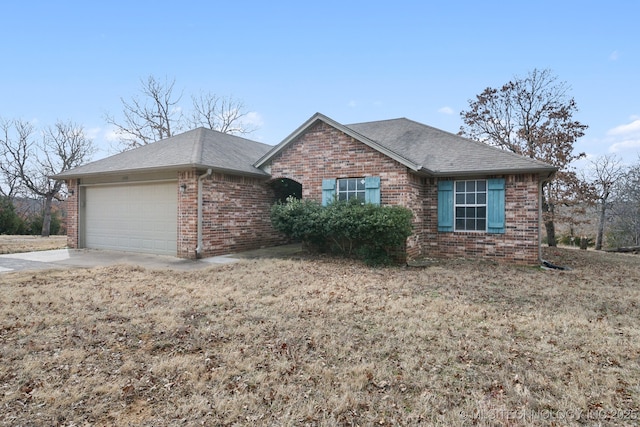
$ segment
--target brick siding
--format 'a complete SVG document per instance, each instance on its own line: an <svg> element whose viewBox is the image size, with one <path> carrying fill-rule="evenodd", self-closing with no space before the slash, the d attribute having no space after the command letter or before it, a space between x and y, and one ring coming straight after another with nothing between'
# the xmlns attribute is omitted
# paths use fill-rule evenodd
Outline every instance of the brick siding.
<svg viewBox="0 0 640 427"><path fill-rule="evenodd" d="M505 193L505 219L506 229L504 234L492 234L481 232L437 232L437 181L432 185L427 186L424 201L425 220L423 233L425 241L423 248L425 256L434 257L479 257L518 264L533 265L539 263L539 255L538 190L539 180L538 175L530 174L522 175L508 175L504 177L506 182Z"/></svg>
<svg viewBox="0 0 640 427"><path fill-rule="evenodd" d="M65 182L68 190L68 195L64 205L67 213L66 220L67 244L68 247L74 249L79 247L79 226L78 207L80 192L80 188L78 184L79 183L77 179L71 179Z"/></svg>
<svg viewBox="0 0 640 427"><path fill-rule="evenodd" d="M201 256L205 257L249 250L286 243L286 238L272 228L270 218L270 209L276 198L272 189L263 179L219 173L214 173L203 179L203 200L202 247ZM178 257L195 258L197 245L197 205L198 173L194 170L179 173L178 189L184 184L186 187L184 192L179 191L178 208Z"/></svg>

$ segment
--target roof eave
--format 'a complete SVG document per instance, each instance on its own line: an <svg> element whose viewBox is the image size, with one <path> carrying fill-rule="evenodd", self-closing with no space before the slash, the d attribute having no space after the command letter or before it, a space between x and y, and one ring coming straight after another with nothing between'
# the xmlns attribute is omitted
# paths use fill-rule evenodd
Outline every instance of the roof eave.
<svg viewBox="0 0 640 427"><path fill-rule="evenodd" d="M62 173L48 177L55 180L63 180L74 179L93 176L102 176L128 174L163 172L176 172L188 169L198 169L202 170L211 169L216 172L227 173L237 175L256 177L267 178L271 175L259 169L255 172L238 170L229 168L218 167L202 164L195 164L190 164L176 165L168 166L143 168L125 169L103 171L72 174L66 174Z"/></svg>
<svg viewBox="0 0 640 427"><path fill-rule="evenodd" d="M531 173L543 176L547 179L554 175L558 169L556 168L524 168L522 169L486 169L455 171L433 171L427 172L425 168L423 171L429 175L436 177L457 177L474 176L497 175L513 175Z"/></svg>

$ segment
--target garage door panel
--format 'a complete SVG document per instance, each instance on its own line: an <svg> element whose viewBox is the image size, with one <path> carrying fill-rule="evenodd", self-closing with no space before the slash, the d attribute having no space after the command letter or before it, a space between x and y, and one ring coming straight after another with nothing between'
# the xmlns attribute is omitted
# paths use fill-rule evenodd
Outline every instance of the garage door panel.
<svg viewBox="0 0 640 427"><path fill-rule="evenodd" d="M177 251L177 182L165 182L152 184L135 184L87 187L85 194L85 247L92 248L176 255Z"/></svg>

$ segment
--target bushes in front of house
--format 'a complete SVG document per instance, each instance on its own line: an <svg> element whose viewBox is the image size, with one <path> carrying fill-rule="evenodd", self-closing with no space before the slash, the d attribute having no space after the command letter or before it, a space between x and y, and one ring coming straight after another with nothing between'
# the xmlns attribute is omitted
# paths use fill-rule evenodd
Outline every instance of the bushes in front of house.
<svg viewBox="0 0 640 427"><path fill-rule="evenodd" d="M362 259L369 265L385 265L404 260L404 250L406 239L411 235L413 214L409 209L399 206L379 206L371 204L362 204L356 201L350 202L337 201L325 207L314 201L290 198L284 203L276 203L271 209L271 220L274 228L293 239L298 240L319 251L339 255L354 256Z"/></svg>

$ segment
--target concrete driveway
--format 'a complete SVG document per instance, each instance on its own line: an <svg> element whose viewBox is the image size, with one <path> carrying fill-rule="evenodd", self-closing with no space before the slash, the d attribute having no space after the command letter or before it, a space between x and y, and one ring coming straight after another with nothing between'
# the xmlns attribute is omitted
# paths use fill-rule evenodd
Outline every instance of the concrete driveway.
<svg viewBox="0 0 640 427"><path fill-rule="evenodd" d="M125 252L84 249L62 249L0 255L0 274L8 272L49 269L61 269L73 267L91 267L121 264L138 265L148 269L167 269L185 271L197 270L217 264L226 264L240 261L242 259L284 257L294 255L302 250L299 244L262 249L235 254L224 255L196 260L189 260L168 256L140 254Z"/></svg>

